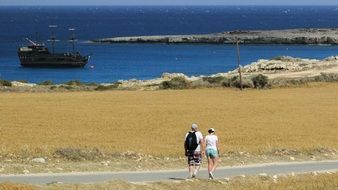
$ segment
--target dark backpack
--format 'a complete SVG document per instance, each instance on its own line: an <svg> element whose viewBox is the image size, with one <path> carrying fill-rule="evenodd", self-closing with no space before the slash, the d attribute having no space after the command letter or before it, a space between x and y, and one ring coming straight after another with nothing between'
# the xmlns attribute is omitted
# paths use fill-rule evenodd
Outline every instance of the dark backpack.
<svg viewBox="0 0 338 190"><path fill-rule="evenodd" d="M187 150L191 151L195 151L198 146L197 138L195 132L189 132L189 133L186 138L185 142L185 146Z"/></svg>

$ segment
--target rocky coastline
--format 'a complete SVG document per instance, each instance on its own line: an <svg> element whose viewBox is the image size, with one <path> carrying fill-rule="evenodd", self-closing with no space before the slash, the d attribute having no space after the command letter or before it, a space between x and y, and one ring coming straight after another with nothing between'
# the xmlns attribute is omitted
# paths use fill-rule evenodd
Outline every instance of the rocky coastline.
<svg viewBox="0 0 338 190"><path fill-rule="evenodd" d="M338 44L338 28L331 28L329 29L299 29L277 30L247 30L229 31L220 33L206 34L180 35L169 35L147 36L114 37L110 38L106 38L91 40L92 43L170 43L194 43L217 44L232 44L237 42L235 41L239 41L244 44L327 44L334 45Z"/></svg>
<svg viewBox="0 0 338 190"><path fill-rule="evenodd" d="M0 91L21 92L49 92L54 91L58 92L71 91L94 91L117 90L147 90L170 89L202 88L205 87L238 87L238 69L224 73L219 73L207 76L187 76L182 73L163 73L160 78L145 80L139 80L135 79L127 80L122 80L110 83L102 83L98 84L94 83L89 84L78 81L72 81L62 84L55 84L50 81L45 81L38 84L19 81L0 81ZM295 58L287 56L281 56L268 60L262 59L240 68L243 76L243 82L247 88L255 88L254 79L259 75L263 76L266 81L266 87L279 87L304 84L308 82L338 82L338 56L332 56L322 60Z"/></svg>

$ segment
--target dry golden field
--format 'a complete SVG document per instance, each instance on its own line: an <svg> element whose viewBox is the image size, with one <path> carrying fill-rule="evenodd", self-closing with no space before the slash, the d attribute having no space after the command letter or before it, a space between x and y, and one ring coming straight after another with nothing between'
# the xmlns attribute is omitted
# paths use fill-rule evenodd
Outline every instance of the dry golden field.
<svg viewBox="0 0 338 190"><path fill-rule="evenodd" d="M48 154L59 148L65 147L80 148L91 148L95 147L105 152L122 152L131 151L160 156L182 156L184 135L189 129L192 122L198 123L204 135L209 127L215 128L220 140L221 152L236 151L247 151L254 154L264 153L275 148L282 148L302 150L309 150L321 147L338 149L338 84L317 84L306 87L263 90L246 90L242 92L232 89L204 89L182 90L140 91L79 92L65 93L0 93L0 151L16 153L23 151L30 151L40 154Z"/></svg>

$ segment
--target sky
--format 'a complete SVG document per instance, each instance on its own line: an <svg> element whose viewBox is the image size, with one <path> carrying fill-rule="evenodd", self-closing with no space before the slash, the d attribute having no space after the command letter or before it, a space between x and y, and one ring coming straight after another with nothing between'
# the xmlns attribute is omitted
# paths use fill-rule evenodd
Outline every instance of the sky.
<svg viewBox="0 0 338 190"><path fill-rule="evenodd" d="M0 6L9 5L338 5L338 0L0 0Z"/></svg>

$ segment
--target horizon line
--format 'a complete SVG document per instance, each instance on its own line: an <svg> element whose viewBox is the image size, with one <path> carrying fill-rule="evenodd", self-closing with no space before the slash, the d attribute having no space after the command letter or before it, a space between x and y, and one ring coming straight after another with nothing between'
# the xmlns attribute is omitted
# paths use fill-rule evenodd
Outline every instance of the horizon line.
<svg viewBox="0 0 338 190"><path fill-rule="evenodd" d="M41 4L31 5L25 4L23 5L0 5L0 7L40 7L38 6L45 7L73 7L77 6L80 7L91 6L110 7L122 7L120 6L129 7L138 7L142 6L149 7L180 7L189 6L193 7L194 6L198 7L203 6L220 6L239 7L245 7L243 6L251 7L255 6L268 7L290 6L296 6L294 7L301 6L318 6L322 7L327 6L325 7L334 6L338 6L338 4L329 4L325 5L311 4L281 4L275 5L277 4L272 5L258 4L257 5L249 4L238 5L232 4L227 5L223 4L209 4L211 5L205 4L194 4L196 5L190 4L184 5L179 4L175 5L163 4L164 5L156 4L145 4L147 5L136 4L132 5L124 4L110 5L112 4L107 5L101 4L92 4L78 5L72 4L66 5L68 4L60 5L51 5Z"/></svg>

